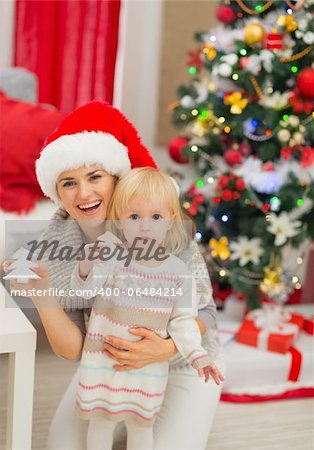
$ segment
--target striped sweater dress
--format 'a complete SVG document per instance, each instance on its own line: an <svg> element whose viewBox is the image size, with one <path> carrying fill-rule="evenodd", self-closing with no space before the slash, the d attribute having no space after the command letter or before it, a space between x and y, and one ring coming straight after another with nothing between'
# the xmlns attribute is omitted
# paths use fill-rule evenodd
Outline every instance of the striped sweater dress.
<svg viewBox="0 0 314 450"><path fill-rule="evenodd" d="M194 319L197 315L197 306L194 301L193 288L193 280L185 264L178 258L172 255L157 267L147 267L133 260L128 267L116 261L96 263L85 282L79 278L77 265L72 277L72 288L81 291L80 295L86 298L96 296L89 322L81 358L79 383L77 395L77 406L80 416L84 419L89 419L97 415L101 415L112 421L135 420L142 426L151 427L161 407L167 383L169 361L150 364L143 368L120 372L112 368L117 362L107 357L103 350L104 339L108 334L125 339L136 341L141 338L128 333L130 327L143 327L152 330L164 338L171 336L182 356L197 370L211 363L208 353L201 345L201 337L199 329Z"/></svg>

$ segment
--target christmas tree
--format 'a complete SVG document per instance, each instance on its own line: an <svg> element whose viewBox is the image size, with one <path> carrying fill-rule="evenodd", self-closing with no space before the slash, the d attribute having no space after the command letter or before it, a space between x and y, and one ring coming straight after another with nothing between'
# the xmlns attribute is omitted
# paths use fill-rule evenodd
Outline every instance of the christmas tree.
<svg viewBox="0 0 314 450"><path fill-rule="evenodd" d="M171 157L182 164L189 160L193 166L193 178L188 183L183 179L183 206L192 217L197 227L196 237L202 245L212 278L220 286L230 286L234 292L244 296L252 307L257 307L263 297L282 302L286 301L290 292L301 287L300 281L293 271L285 269L285 251L289 247L298 247L313 236L314 226L314 147L313 107L314 103L314 70L313 62L314 36L314 1L256 1L229 0L220 2L215 15L222 24L213 30L196 33L197 49L189 52L188 70L191 75L189 84L178 88L178 100L171 105L174 124L181 133L170 142L169 149ZM301 253L295 260L295 266L302 264L304 258Z"/></svg>

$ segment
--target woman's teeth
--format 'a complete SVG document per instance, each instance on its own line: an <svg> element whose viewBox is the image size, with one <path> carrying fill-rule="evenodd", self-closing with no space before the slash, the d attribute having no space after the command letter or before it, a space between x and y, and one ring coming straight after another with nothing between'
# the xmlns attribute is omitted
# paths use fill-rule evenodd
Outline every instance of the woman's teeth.
<svg viewBox="0 0 314 450"><path fill-rule="evenodd" d="M96 202L92 202L84 205L79 205L78 208L82 210L86 210L97 207L100 205L101 201L94 201Z"/></svg>

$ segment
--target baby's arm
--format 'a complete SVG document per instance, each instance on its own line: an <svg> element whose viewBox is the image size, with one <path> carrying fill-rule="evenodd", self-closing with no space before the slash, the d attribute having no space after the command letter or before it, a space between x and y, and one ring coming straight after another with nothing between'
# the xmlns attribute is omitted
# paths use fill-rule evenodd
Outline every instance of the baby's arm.
<svg viewBox="0 0 314 450"><path fill-rule="evenodd" d="M180 299L176 299L176 305L173 309L168 326L168 332L175 344L178 350L181 354L193 368L197 370L200 376L204 376L206 383L209 379L211 375L217 384L220 384L221 380L218 372L207 352L202 346L201 341L201 336L199 328L195 320L198 312L195 297L192 293L194 290L191 285L188 289L188 281L184 283L183 295Z"/></svg>
<svg viewBox="0 0 314 450"><path fill-rule="evenodd" d="M91 269L85 280L82 280L79 271L79 262L75 267L72 274L71 281L71 289L75 290L82 298L89 299L95 297L106 281L108 277L103 270L102 266L106 264L106 263L97 264Z"/></svg>
<svg viewBox="0 0 314 450"><path fill-rule="evenodd" d="M89 255L90 250L94 248L93 255L93 259L89 259L87 258L81 261L76 265L71 278L71 288L80 292L80 296L86 299L89 299L96 296L99 291L111 276L113 272L115 259L113 258L103 261L96 259L100 254L101 250L105 247L114 252L117 242L114 242L115 236L111 233L107 232L99 237L97 240L98 244L95 250L95 243L86 245L85 248L86 255Z"/></svg>

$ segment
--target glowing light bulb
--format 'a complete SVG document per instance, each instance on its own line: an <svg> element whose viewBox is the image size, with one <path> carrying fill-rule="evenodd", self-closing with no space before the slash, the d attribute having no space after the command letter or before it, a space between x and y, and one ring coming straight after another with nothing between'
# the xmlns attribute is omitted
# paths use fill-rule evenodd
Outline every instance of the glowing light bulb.
<svg viewBox="0 0 314 450"><path fill-rule="evenodd" d="M196 186L199 187L203 187L204 185L204 180L200 179L196 181Z"/></svg>
<svg viewBox="0 0 314 450"><path fill-rule="evenodd" d="M198 231L194 234L196 235L194 236L197 241L200 241L202 238L202 233Z"/></svg>

